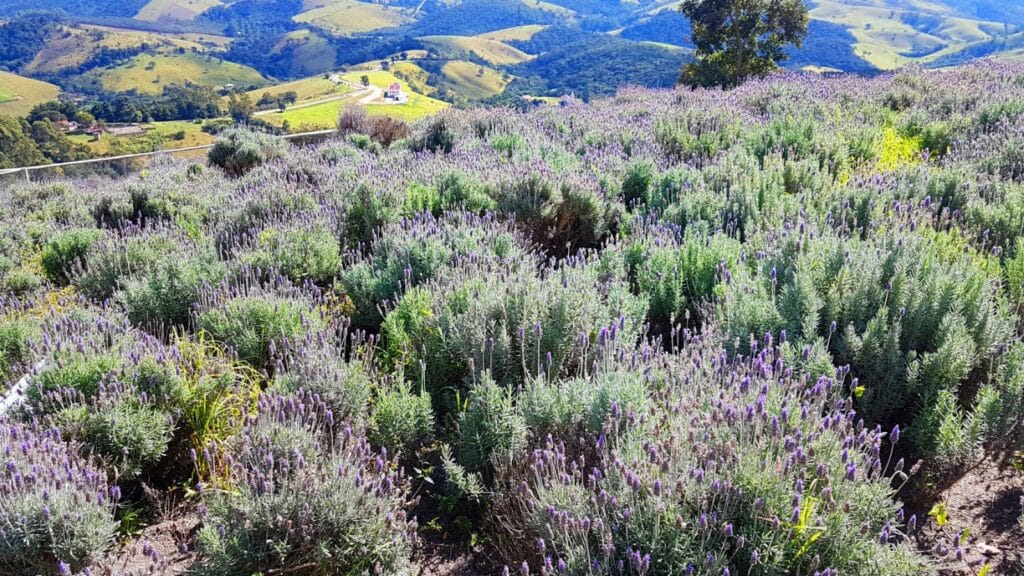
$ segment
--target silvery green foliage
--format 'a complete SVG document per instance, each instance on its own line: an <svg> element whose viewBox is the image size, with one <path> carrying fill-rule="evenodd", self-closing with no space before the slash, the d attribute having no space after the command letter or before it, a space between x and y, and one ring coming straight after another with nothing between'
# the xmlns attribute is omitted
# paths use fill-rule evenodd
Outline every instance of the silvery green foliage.
<svg viewBox="0 0 1024 576"><path fill-rule="evenodd" d="M199 570L209 574L246 576L258 572L282 571L303 575L329 573L410 575L408 558L416 536L416 521L407 517L407 488L402 473L394 469L386 451L373 450L363 434L335 417L329 408L310 394L262 397L258 409L229 447L230 489L211 492L205 498L207 512L200 539L205 560Z"/></svg>
<svg viewBox="0 0 1024 576"><path fill-rule="evenodd" d="M227 174L234 176L242 176L262 164L279 157L284 154L287 148L287 142L279 137L240 128L230 128L219 135L208 155L209 164L222 168Z"/></svg>
<svg viewBox="0 0 1024 576"><path fill-rule="evenodd" d="M0 452L4 467L0 475L0 573L9 576L24 574L58 574L81 569L113 542L117 524L114 518L114 511L119 494L117 488L109 485L105 474L92 463L79 455L78 446L66 443L57 429L37 427L4 419L0 421Z"/></svg>
<svg viewBox="0 0 1024 576"><path fill-rule="evenodd" d="M498 535L521 534L514 543L534 542L525 559L542 573L591 574L767 574L788 573L919 574L926 567L899 543L905 516L893 498L893 484L907 477L901 471L890 477L891 450L883 441L898 441L899 428L889 433L867 427L844 398L840 381L825 377L814 379L785 365L781 345L770 339L752 344L751 354L730 359L712 337L680 333L681 351L673 355L652 351L638 360L650 380L646 405L610 404L600 431L547 436L524 463L521 459L499 460L499 484L503 490L496 517Z"/></svg>
<svg viewBox="0 0 1024 576"><path fill-rule="evenodd" d="M241 567L251 549L263 558L310 558L287 566L336 571L327 555L279 543L290 528L268 512L249 525L237 521L246 504L208 483L224 461L220 447L264 446L251 432L274 427L307 461L303 479L320 511L352 504L322 490L314 475L353 455L382 482L364 444L439 463L438 489L472 501L473 532L492 534L503 560L538 572L584 572L624 574L666 574L692 563L695 573L925 573L897 542L910 527L879 471L897 434L909 459L925 459L906 496L952 480L985 455L1021 448L1021 334L1024 305L1024 200L1020 151L1024 71L1019 64L984 62L948 71L909 70L868 78L779 74L726 92L623 89L614 97L584 106L452 111L413 127L411 139L387 147L337 140L307 147L250 146L258 136L241 134L220 146L233 174L184 161L160 160L117 183L94 178L0 188L0 343L4 386L42 360L17 421L51 424L116 481L207 482L202 498L238 533L208 534L210 571ZM321 428L245 416L259 395L264 405L281 393L353 427L348 449ZM374 528L387 554L353 571L401 571L410 546ZM231 463L244 478L297 462L284 450L273 466ZM407 505L389 497L355 508L394 511L395 527ZM327 521L332 537L349 529ZM279 545L265 556L266 533Z"/></svg>

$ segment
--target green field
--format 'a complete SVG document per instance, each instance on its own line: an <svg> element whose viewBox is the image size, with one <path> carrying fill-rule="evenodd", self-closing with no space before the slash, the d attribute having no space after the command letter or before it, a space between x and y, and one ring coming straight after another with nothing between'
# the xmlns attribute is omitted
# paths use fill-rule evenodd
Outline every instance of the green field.
<svg viewBox="0 0 1024 576"><path fill-rule="evenodd" d="M885 0L866 0L861 3L853 4L837 0L819 0L809 14L812 18L841 25L847 28L855 38L854 50L856 54L880 69L889 70L912 63L927 63L942 55L955 52L971 43L989 40L995 35L1001 34L1002 24L952 16L945 7L928 4L920 7L935 22L925 31L919 30L902 20L907 11L891 7Z"/></svg>
<svg viewBox="0 0 1024 576"><path fill-rule="evenodd" d="M421 37L422 41L466 52L471 52L490 64L500 66L518 64L532 59L533 57L512 46L499 41L478 37L436 35Z"/></svg>
<svg viewBox="0 0 1024 576"><path fill-rule="evenodd" d="M191 20L211 8L224 4L219 0L151 0L136 14L135 19L145 21L156 21L169 19L176 20Z"/></svg>
<svg viewBox="0 0 1024 576"><path fill-rule="evenodd" d="M562 6L555 3L543 1L544 0L522 0L523 4L530 8L550 12L564 16L572 16L577 13L573 10Z"/></svg>
<svg viewBox="0 0 1024 576"><path fill-rule="evenodd" d="M527 41L531 39L538 33L548 28L550 26L542 25L523 25L489 32L476 35L480 38L502 42L517 41Z"/></svg>
<svg viewBox="0 0 1024 576"><path fill-rule="evenodd" d="M337 35L349 35L387 28L397 27L409 21L408 17L401 11L397 9L355 0L305 0L304 5L305 11L295 16L294 20L303 23L309 23L323 28Z"/></svg>
<svg viewBox="0 0 1024 576"><path fill-rule="evenodd" d="M55 85L10 73L0 71L0 114L19 115L26 115L36 104L57 98L60 92L59 88Z"/></svg>
<svg viewBox="0 0 1024 576"><path fill-rule="evenodd" d="M411 89L411 91L422 94L431 95L436 91L436 88L427 84L430 74L416 63L407 61L394 62L390 64L390 71Z"/></svg>
<svg viewBox="0 0 1024 576"><path fill-rule="evenodd" d="M277 96L292 91L297 94L297 102L300 103L343 95L349 93L353 90L350 86L343 84L337 84L319 75L253 90L248 92L254 102L259 100L264 94L268 93L273 96Z"/></svg>
<svg viewBox="0 0 1024 576"><path fill-rule="evenodd" d="M303 29L290 32L281 37L270 53L277 55L286 50L291 50L291 67L296 74L311 75L332 69L335 65L335 51L331 47L327 39L307 29Z"/></svg>
<svg viewBox="0 0 1024 576"><path fill-rule="evenodd" d="M133 48L146 43L154 52L176 52L180 49L190 52L205 52L211 49L221 49L231 42L229 38L217 35L189 33L160 33L103 26L81 24L73 26L64 26L48 38L44 47L26 67L25 71L32 73L54 72L79 66L97 51L103 48L116 49Z"/></svg>
<svg viewBox="0 0 1024 576"><path fill-rule="evenodd" d="M280 125L287 121L292 132L301 132L334 127L339 114L343 108L351 106L361 106L371 115L384 115L410 121L414 121L437 112L449 106L447 103L413 91L408 82L397 77L390 71L377 70L351 72L343 75L343 79L354 84L360 83L363 75L369 76L370 84L379 88L385 88L393 82L399 82L409 96L409 102L402 104L358 104L364 94L354 93L348 98L335 100L300 108L296 107L285 111L262 115L262 119Z"/></svg>
<svg viewBox="0 0 1024 576"><path fill-rule="evenodd" d="M145 93L160 93L166 85L192 83L205 86L216 87L231 84L241 87L262 86L267 84L267 80L255 70L246 66L217 59L213 57L194 54L141 54L125 64L112 68L90 71L87 75L96 77L106 90L115 91L125 91L134 89Z"/></svg>
<svg viewBox="0 0 1024 576"><path fill-rule="evenodd" d="M504 91L511 79L507 80L502 72L467 61L452 61L445 64L442 68L442 74L446 85L452 90L470 99L483 99L500 94Z"/></svg>

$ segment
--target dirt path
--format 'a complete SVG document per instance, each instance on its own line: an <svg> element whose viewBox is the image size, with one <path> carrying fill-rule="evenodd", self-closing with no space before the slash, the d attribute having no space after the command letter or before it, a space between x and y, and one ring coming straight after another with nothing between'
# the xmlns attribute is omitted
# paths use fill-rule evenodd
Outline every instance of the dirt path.
<svg viewBox="0 0 1024 576"><path fill-rule="evenodd" d="M938 527L934 518L929 518L927 506L914 511L922 522L921 528L912 537L919 549L937 565L940 576L974 576L986 564L990 564L990 574L1006 576L1021 574L1020 570L1024 569L1024 526L1018 523L1024 510L1024 472L1006 463L988 459L944 491L937 502L944 502L948 515L948 524ZM963 559L957 561L955 549L960 546Z"/></svg>

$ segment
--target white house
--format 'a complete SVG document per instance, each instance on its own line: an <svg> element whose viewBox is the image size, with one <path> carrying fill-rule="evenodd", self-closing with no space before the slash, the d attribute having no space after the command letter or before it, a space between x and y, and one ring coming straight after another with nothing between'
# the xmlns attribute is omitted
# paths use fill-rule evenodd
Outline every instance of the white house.
<svg viewBox="0 0 1024 576"><path fill-rule="evenodd" d="M392 100L398 103L407 102L408 96L403 91L400 83L396 82L390 84L386 90L384 96L385 100Z"/></svg>

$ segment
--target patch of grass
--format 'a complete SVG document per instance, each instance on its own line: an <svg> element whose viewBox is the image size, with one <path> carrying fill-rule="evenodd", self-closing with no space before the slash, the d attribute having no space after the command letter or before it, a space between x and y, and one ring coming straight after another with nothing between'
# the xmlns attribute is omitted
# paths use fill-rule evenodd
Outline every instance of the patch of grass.
<svg viewBox="0 0 1024 576"><path fill-rule="evenodd" d="M421 41L474 54L492 65L501 66L517 64L531 60L532 56L514 47L499 41L479 37L457 36L422 36Z"/></svg>
<svg viewBox="0 0 1024 576"><path fill-rule="evenodd" d="M522 3L529 8L550 12L565 16L572 16L577 13L573 10L551 2L547 2L543 0L522 0Z"/></svg>
<svg viewBox="0 0 1024 576"><path fill-rule="evenodd" d="M221 49L231 42L229 38L217 35L189 33L161 33L104 26L80 24L80 25L62 27L48 39L45 46L26 67L25 71L32 73L47 72L56 72L81 65L95 52L103 48L116 49L134 48L146 43L155 52L172 52L183 49L189 52L206 52L212 49Z"/></svg>
<svg viewBox="0 0 1024 576"><path fill-rule="evenodd" d="M313 2L305 2L306 6L312 5L312 8L294 17L296 22L310 23L328 30L337 35L349 35L400 26L411 20L402 10L355 0L317 0Z"/></svg>
<svg viewBox="0 0 1024 576"><path fill-rule="evenodd" d="M301 108L293 108L281 113L265 114L262 118L272 123L280 125L287 120L293 133L334 127L343 108L354 106L363 106L369 114L388 116L408 121L414 121L435 113L447 107L447 103L416 92L408 82L397 77L392 71L375 70L351 72L342 76L345 81L355 84L360 84L363 75L367 76L371 85L380 88L385 88L393 82L399 82L409 97L408 102L401 104L372 104L362 105L357 102L362 96L354 95L350 98L335 100Z"/></svg>
<svg viewBox="0 0 1024 576"><path fill-rule="evenodd" d="M37 104L57 98L60 92L59 88L52 84L6 72L0 71L0 114L19 115L25 115Z"/></svg>
<svg viewBox="0 0 1024 576"><path fill-rule="evenodd" d="M249 91L249 95L255 103L266 93L275 96L294 91L297 95L297 103L312 101L343 95L352 92L352 88L344 84L337 84L319 75Z"/></svg>
<svg viewBox="0 0 1024 576"><path fill-rule="evenodd" d="M291 50L291 68L299 73L312 75L334 68L336 61L336 50L332 48L326 38L307 29L301 29L284 34L273 48L272 53L276 55L287 49Z"/></svg>
<svg viewBox="0 0 1024 576"><path fill-rule="evenodd" d="M506 79L504 74L492 68L482 66L466 61L453 61L443 65L442 72L445 83L454 91L471 99L483 99L503 93L511 79Z"/></svg>
<svg viewBox="0 0 1024 576"><path fill-rule="evenodd" d="M163 148L168 149L181 148L211 144L216 140L214 136L202 131L202 124L190 121L169 121L149 123L146 127L148 132L160 135L164 140ZM184 136L180 140L178 136Z"/></svg>
<svg viewBox="0 0 1024 576"><path fill-rule="evenodd" d="M156 21L164 19L183 20L192 20L211 8L224 5L220 0L151 0L136 14L135 19L145 21Z"/></svg>
<svg viewBox="0 0 1024 576"><path fill-rule="evenodd" d="M88 74L97 78L105 89L112 91L125 91L134 89L140 92L159 94L167 84L184 84L189 82L200 85L214 87L230 84L243 87L264 85L268 83L259 72L247 66L225 61L209 56L194 54L140 54L127 63L110 69L99 69Z"/></svg>
<svg viewBox="0 0 1024 576"><path fill-rule="evenodd" d="M545 25L532 24L507 28L477 35L480 38L502 42L517 41L529 41L538 33L549 27Z"/></svg>
<svg viewBox="0 0 1024 576"><path fill-rule="evenodd" d="M834 0L822 0L815 4L810 14L812 18L841 25L847 28L856 39L854 50L857 55L880 69L889 70L911 63L928 63L946 54L954 53L971 43L989 40L993 37L992 31L1001 31L1004 24L953 16L948 11L932 5L915 6L907 9L895 8L887 2L879 0L851 3ZM912 16L928 22L928 27L911 25L906 16Z"/></svg>

